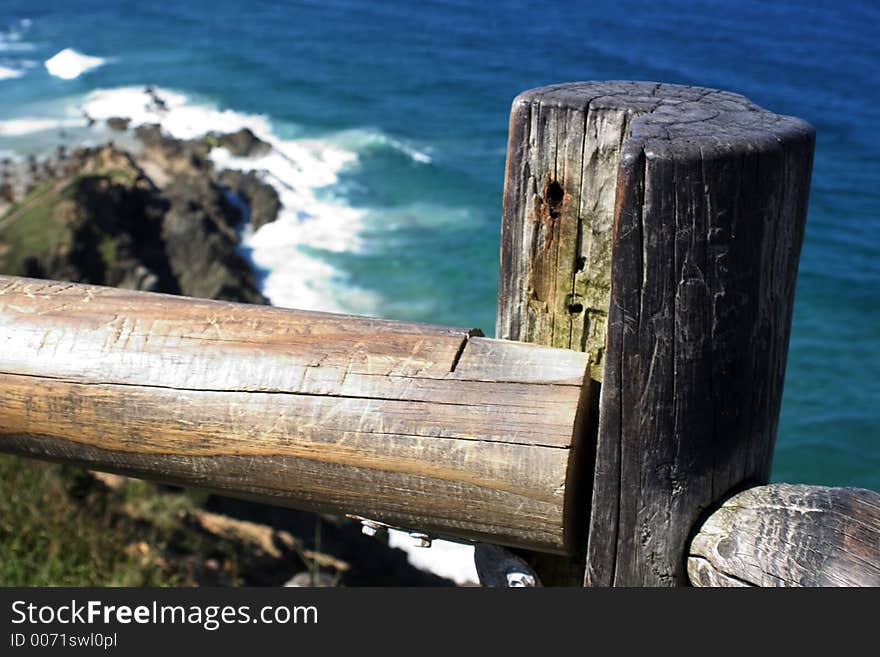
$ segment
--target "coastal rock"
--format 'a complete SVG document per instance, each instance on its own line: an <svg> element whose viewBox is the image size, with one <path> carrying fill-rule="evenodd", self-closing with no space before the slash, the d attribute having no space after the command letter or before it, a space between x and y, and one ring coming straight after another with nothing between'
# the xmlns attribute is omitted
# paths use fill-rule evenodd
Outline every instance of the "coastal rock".
<svg viewBox="0 0 880 657"><path fill-rule="evenodd" d="M258 157L266 154L271 151L271 145L257 137L249 128L243 128L235 132L225 134L213 132L208 135L209 140L219 146L227 149L234 157Z"/></svg>
<svg viewBox="0 0 880 657"><path fill-rule="evenodd" d="M110 129L118 131L123 131L127 130L131 121L129 118L121 117L111 117L106 120L107 125Z"/></svg>
<svg viewBox="0 0 880 657"><path fill-rule="evenodd" d="M222 185L239 196L247 203L250 215L249 219L252 226L255 231L268 223L275 221L281 208L280 198L274 187L263 181L258 172L253 171L245 172L226 169L219 174L219 180Z"/></svg>
<svg viewBox="0 0 880 657"><path fill-rule="evenodd" d="M149 124L136 127L135 135L145 147L139 158L142 164L148 163L151 173L156 172L154 176L157 186L163 187L173 178L178 177L213 176L213 165L208 157L212 146L204 140L183 140L174 138L164 134L158 124Z"/></svg>
<svg viewBox="0 0 880 657"><path fill-rule="evenodd" d="M259 292L251 267L235 249L238 242L236 227L241 215L228 199L219 185L204 177L176 178L163 192L171 205L163 221L161 234L169 262L183 294L189 296L255 303L267 303L267 299Z"/></svg>
<svg viewBox="0 0 880 657"><path fill-rule="evenodd" d="M281 207L279 195L273 186L265 182L257 171L246 172L227 169L217 173L209 156L212 147L226 147L236 156L252 156L271 148L267 143L260 140L248 128L229 134L211 133L202 139L182 140L165 135L158 124L149 124L136 127L135 136L144 144L144 150L139 159L140 164L158 186L164 190L175 179L192 180L198 178L213 180L229 191L239 196L248 206L250 222L255 230L276 219Z"/></svg>
<svg viewBox="0 0 880 657"><path fill-rule="evenodd" d="M144 124L136 127L134 132L136 137L147 147L158 146L167 138L163 136L160 124Z"/></svg>

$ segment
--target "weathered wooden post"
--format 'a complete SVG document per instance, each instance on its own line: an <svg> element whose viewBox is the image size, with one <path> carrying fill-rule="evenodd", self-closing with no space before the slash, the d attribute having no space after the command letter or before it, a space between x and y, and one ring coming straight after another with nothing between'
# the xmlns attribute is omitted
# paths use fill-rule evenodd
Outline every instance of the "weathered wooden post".
<svg viewBox="0 0 880 657"><path fill-rule="evenodd" d="M688 538L702 512L742 483L767 481L778 421L798 260L806 213L814 140L813 128L799 119L772 114L738 95L709 89L640 82L589 82L558 85L524 92L513 103L504 199L497 336L589 352L599 417L592 423L595 464L584 467L582 497L587 585L677 585L686 583L685 555Z"/></svg>

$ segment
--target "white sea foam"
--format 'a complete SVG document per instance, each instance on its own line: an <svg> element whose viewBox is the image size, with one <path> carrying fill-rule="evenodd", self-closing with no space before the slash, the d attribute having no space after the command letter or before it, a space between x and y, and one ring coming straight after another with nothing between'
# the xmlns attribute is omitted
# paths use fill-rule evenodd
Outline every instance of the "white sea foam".
<svg viewBox="0 0 880 657"><path fill-rule="evenodd" d="M417 163L427 164L432 162L432 157L426 149L421 149L403 140L394 138L377 129L369 128L359 128L338 132L333 138L334 143L357 152L362 152L377 147L389 147L407 156Z"/></svg>
<svg viewBox="0 0 880 657"><path fill-rule="evenodd" d="M7 137L15 137L54 130L61 130L67 128L84 127L86 124L85 120L80 118L47 118L25 117L5 120L0 120L0 136Z"/></svg>
<svg viewBox="0 0 880 657"><path fill-rule="evenodd" d="M396 139L389 139L389 144L415 161L424 164L428 164L433 161L431 155L408 144Z"/></svg>
<svg viewBox="0 0 880 657"><path fill-rule="evenodd" d="M231 132L247 127L260 136L271 134L270 123L265 117L245 114L229 110L220 110L207 104L194 103L185 95L174 91L162 89L154 90L155 97L160 98L163 104L157 104L153 96L142 87L122 87L105 90L98 90L88 95L81 109L89 116L97 120L102 120L114 117L126 117L131 119L133 125L159 123L166 133L181 139L193 139L212 131Z"/></svg>
<svg viewBox="0 0 880 657"><path fill-rule="evenodd" d="M274 305L307 309L368 314L375 312L378 301L375 295L358 289L340 272L312 253L316 250L334 253L351 253L360 251L364 212L319 192L337 183L340 171L356 159L356 154L337 149L320 140L280 140L254 130L256 134L273 145L273 150L258 159L232 157L226 149L219 148L212 150L212 159L219 168L262 171L265 180L278 190L282 208L276 221L266 225L255 233L245 233L244 241L256 266L268 272L262 291Z"/></svg>
<svg viewBox="0 0 880 657"><path fill-rule="evenodd" d="M6 66L0 65L0 80L12 79L20 77L24 74L24 70L11 68Z"/></svg>
<svg viewBox="0 0 880 657"><path fill-rule="evenodd" d="M95 57L83 54L71 48L65 48L44 62L45 67L51 75L67 80L75 79L83 73L102 65L107 61L99 57Z"/></svg>

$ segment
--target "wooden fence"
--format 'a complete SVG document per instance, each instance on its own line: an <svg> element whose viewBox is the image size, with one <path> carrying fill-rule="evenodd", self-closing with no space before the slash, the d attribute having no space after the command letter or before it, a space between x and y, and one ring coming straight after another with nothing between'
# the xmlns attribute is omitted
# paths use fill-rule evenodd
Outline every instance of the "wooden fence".
<svg viewBox="0 0 880 657"><path fill-rule="evenodd" d="M470 330L203 300L0 276L0 449L313 510L350 514L432 534L521 548L546 584L627 585L880 585L880 495L867 491L767 484L779 414L798 261L805 220L814 142L814 129L799 119L775 115L734 94L701 88L634 82L588 82L541 88L524 93L513 103L505 187L496 340Z"/></svg>

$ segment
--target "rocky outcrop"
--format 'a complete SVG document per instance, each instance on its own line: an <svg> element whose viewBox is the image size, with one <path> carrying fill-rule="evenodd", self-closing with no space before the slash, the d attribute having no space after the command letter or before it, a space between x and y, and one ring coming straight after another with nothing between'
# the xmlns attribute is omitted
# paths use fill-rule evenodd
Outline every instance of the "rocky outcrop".
<svg viewBox="0 0 880 657"><path fill-rule="evenodd" d="M259 291L251 267L236 250L241 213L216 180L207 155L209 147L162 137L153 131L145 131L145 158L164 178L160 187L128 153L112 146L90 149L82 148L45 166L29 167L41 176L23 187L31 189L0 218L0 271L5 273L254 303L267 303Z"/></svg>
<svg viewBox="0 0 880 657"><path fill-rule="evenodd" d="M281 207L279 195L273 186L265 182L258 171L246 172L228 169L217 172L208 156L212 148L221 146L229 149L234 155L250 157L267 152L271 147L254 136L251 131L246 129L228 135L208 134L203 139L179 140L163 134L159 125L152 124L136 127L135 135L145 147L140 159L141 165L150 172L156 182L163 188L174 177L211 179L225 189L237 195L248 207L249 219L254 231L276 219Z"/></svg>
<svg viewBox="0 0 880 657"><path fill-rule="evenodd" d="M237 157L256 157L269 153L272 147L246 128L229 134L210 133L199 139L181 140L164 134L159 124L137 126L132 132L144 147L136 157L111 145L95 149L81 148L69 154L61 148L55 157L39 161L33 157L15 173L5 161L0 182L0 272L254 303L268 302L259 291L252 271L237 249L241 221L249 219L255 230L276 219L281 206L278 194L257 172L216 171L209 154L214 147L224 147ZM131 122L125 116L107 119L110 128L126 132ZM152 92L153 102L159 110L165 108L164 101Z"/></svg>
<svg viewBox="0 0 880 657"><path fill-rule="evenodd" d="M0 269L6 273L150 290L161 289L178 292L169 272L158 236L160 225L166 206L150 181L142 175L128 154L109 147L95 149L78 149L70 157L56 162L31 185L28 192L0 221Z"/></svg>

